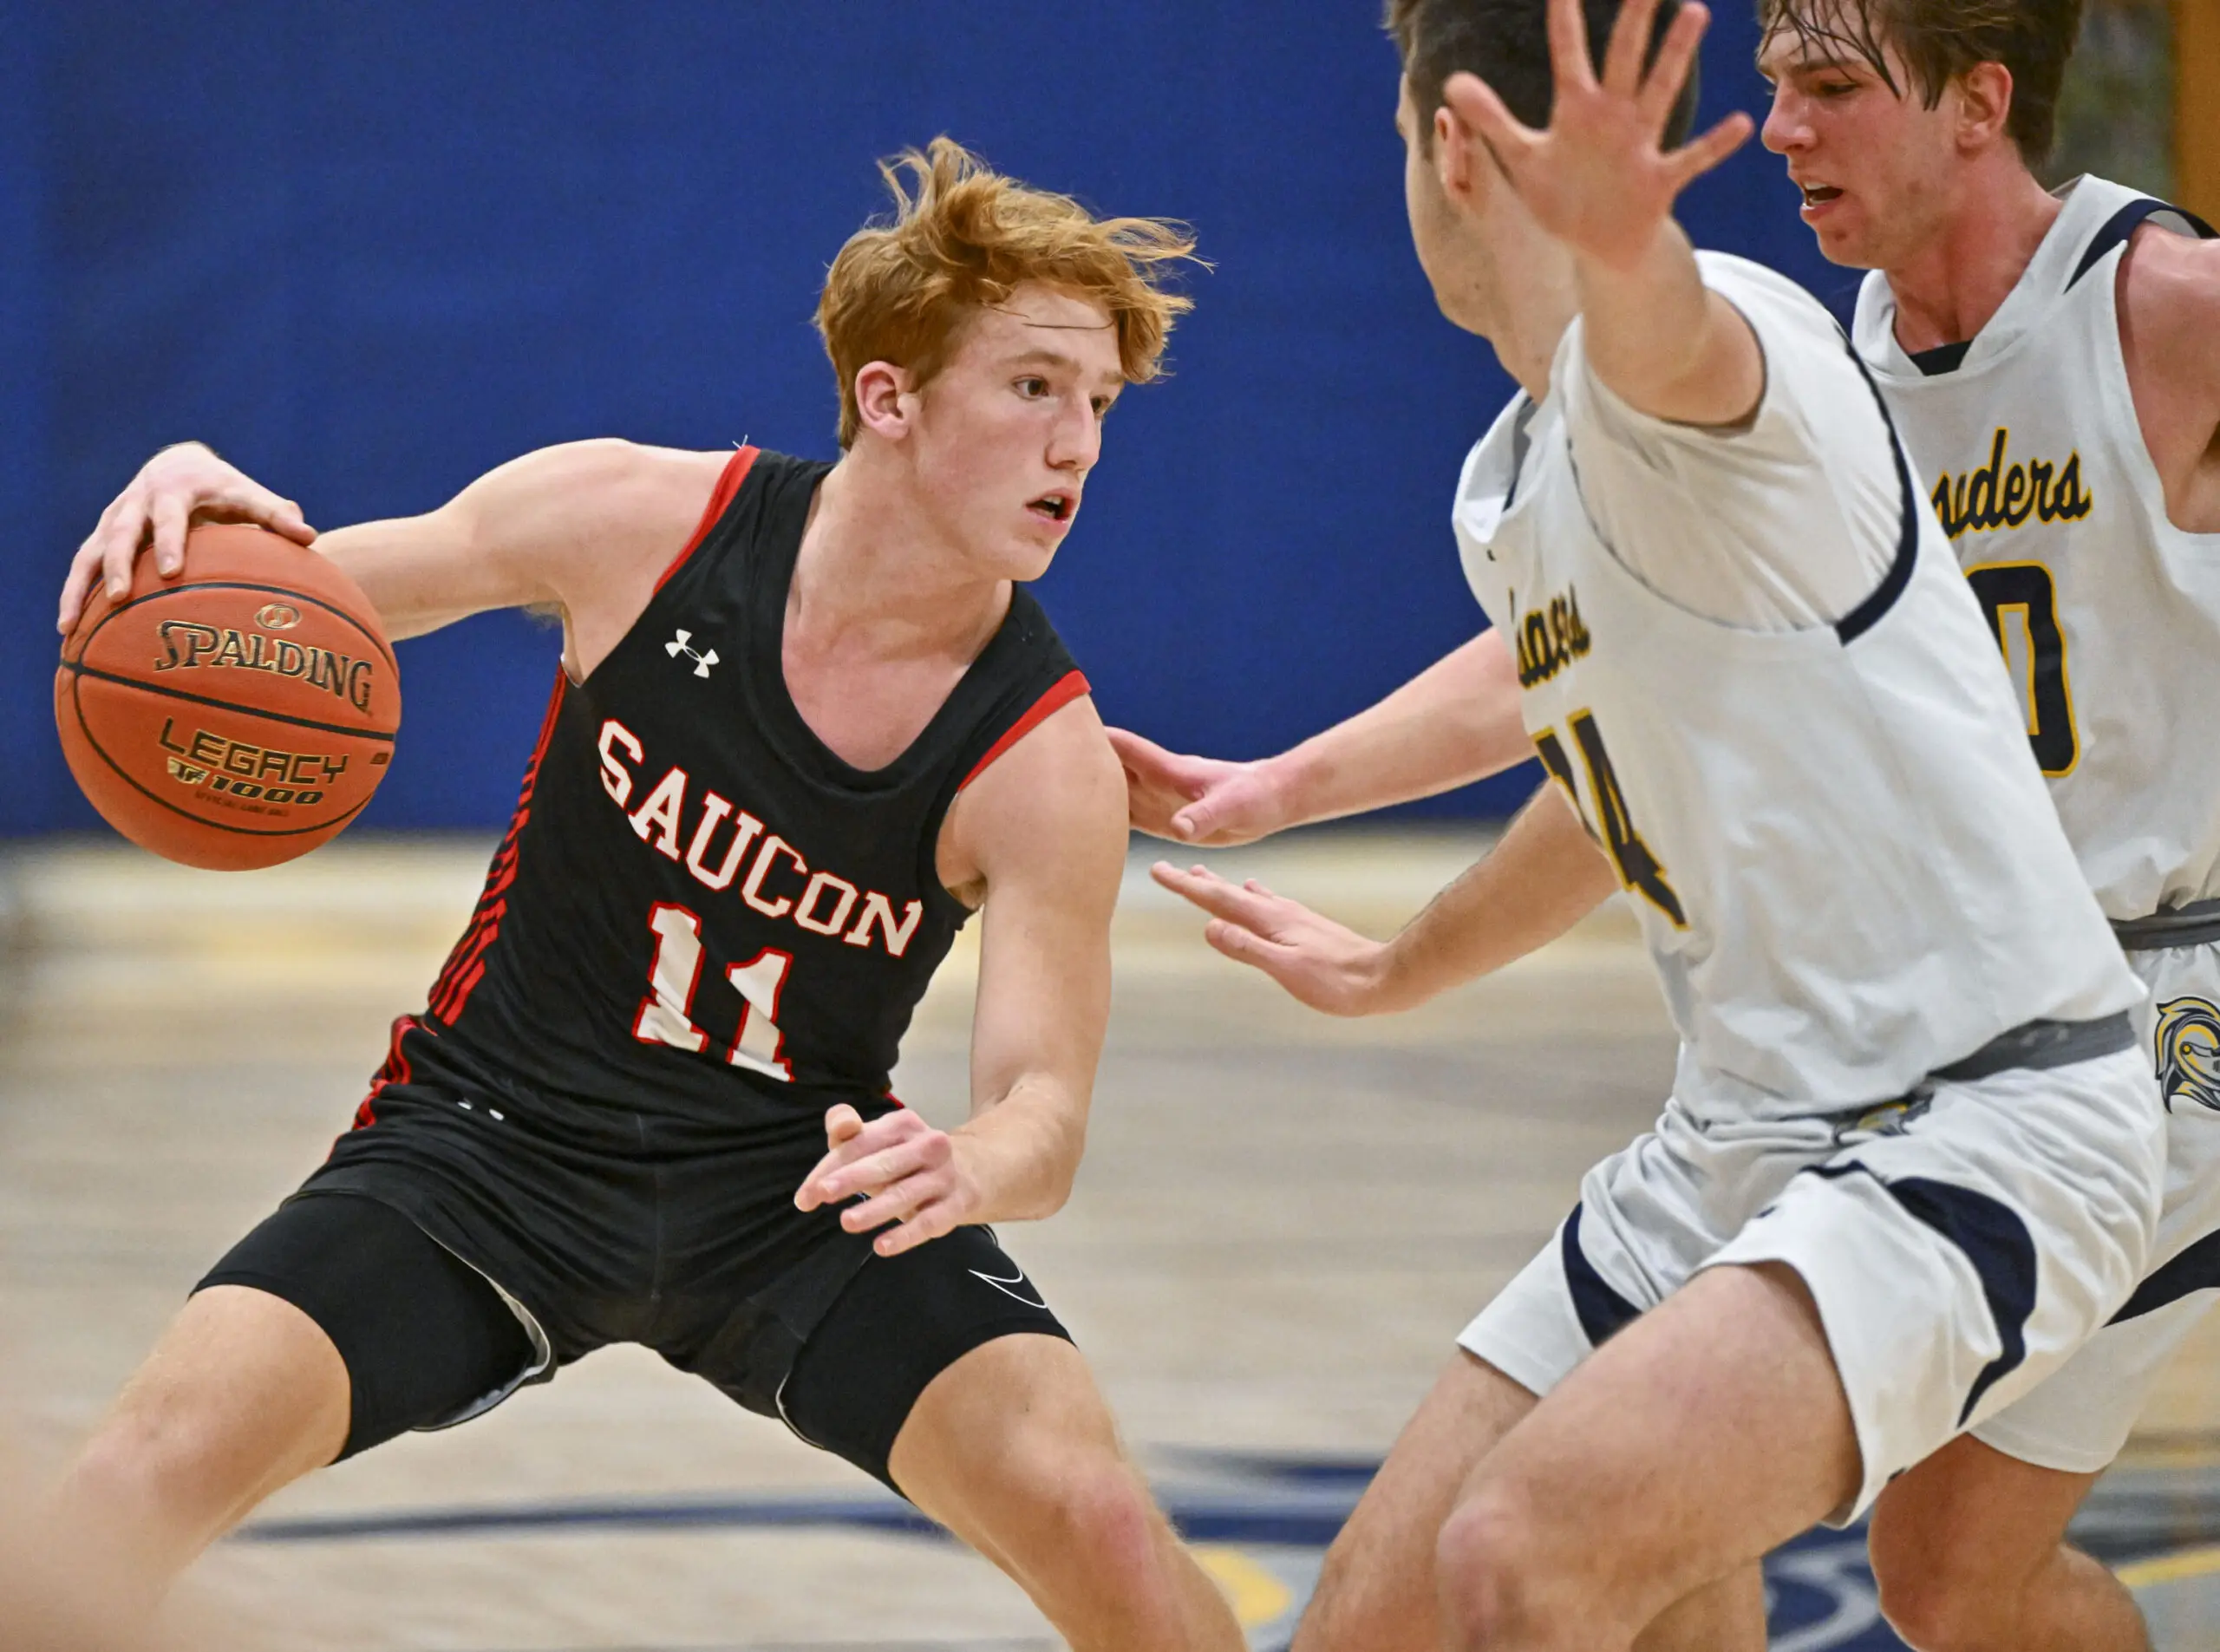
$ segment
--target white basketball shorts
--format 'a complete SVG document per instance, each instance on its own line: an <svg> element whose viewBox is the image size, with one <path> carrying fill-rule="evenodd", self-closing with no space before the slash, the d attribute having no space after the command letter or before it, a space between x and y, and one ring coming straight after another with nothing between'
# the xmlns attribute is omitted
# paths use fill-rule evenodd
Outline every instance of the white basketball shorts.
<svg viewBox="0 0 2220 1652"><path fill-rule="evenodd" d="M2129 952L2129 961L2152 989L2150 1002L2138 1015L2145 1050L2153 1057L2168 1113L2166 1180L2158 1237L2146 1276L2112 1319L2039 1388L1978 1425L1972 1432L1987 1445L2036 1466L2085 1474L2100 1471L2121 1452L2160 1372L2220 1290L2220 943L2158 951Z"/></svg>
<svg viewBox="0 0 2220 1652"><path fill-rule="evenodd" d="M1845 1525L1866 1509L1890 1478L2027 1394L2114 1314L2144 1276L2158 1225L2167 1133L2148 1063L2138 1047L2048 1069L2018 1068L1968 1081L1931 1081L1915 1096L1852 1117L1702 1124L1675 1099L1652 1131L1592 1169L1557 1236L1461 1334L1459 1345L1538 1394L1546 1394L1599 1343L1708 1266L1779 1262L1795 1270L1812 1294L1848 1401L1864 1466L1859 1492L1831 1521Z"/></svg>

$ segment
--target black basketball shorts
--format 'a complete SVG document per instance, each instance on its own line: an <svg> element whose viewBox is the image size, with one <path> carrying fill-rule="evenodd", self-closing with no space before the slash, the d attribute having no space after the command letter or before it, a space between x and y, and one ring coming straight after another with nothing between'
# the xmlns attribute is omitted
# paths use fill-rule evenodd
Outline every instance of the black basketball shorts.
<svg viewBox="0 0 2220 1652"><path fill-rule="evenodd" d="M970 1350L1006 1335L1068 1335L989 1229L970 1226L889 1259L839 1227L835 1211L797 1211L792 1196L822 1151L821 1133L737 1147L658 1142L653 1121L564 1104L524 1107L513 1085L496 1098L463 1094L422 1074L376 1097L375 1122L342 1137L330 1162L214 1266L199 1286L249 1285L295 1304L329 1335L349 1373L353 1410L343 1458L409 1430L453 1427L601 1345L636 1342L892 1486L888 1455L917 1399L933 1378Z"/></svg>

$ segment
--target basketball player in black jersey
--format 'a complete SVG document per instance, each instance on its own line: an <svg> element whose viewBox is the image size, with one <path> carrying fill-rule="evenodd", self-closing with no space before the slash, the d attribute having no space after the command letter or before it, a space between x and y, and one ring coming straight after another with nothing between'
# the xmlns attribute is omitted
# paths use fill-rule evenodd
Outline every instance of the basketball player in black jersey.
<svg viewBox="0 0 2220 1652"><path fill-rule="evenodd" d="M318 539L402 638L495 606L554 604L565 619L563 666L515 814L469 926L325 1166L209 1273L58 1490L55 1552L150 1599L189 1558L287 1481L405 1431L463 1421L601 1344L634 1341L878 1477L1005 1566L1076 1649L1237 1647L1232 1616L1151 1503L1080 1355L986 1223L1047 1216L1069 1192L1108 1006L1107 925L1124 859L1126 788L1081 677L1022 583L1041 573L1071 526L1118 391L1152 375L1179 301L1157 278L1192 243L1156 220L1109 220L992 174L944 140L889 173L900 217L853 238L830 271L819 316L843 396L839 463L589 442L539 451L493 471L430 515L347 528ZM125 577L143 541L173 575L189 518L229 514L310 539L298 511L197 446L151 460L78 556L62 600L65 629L94 579ZM898 1040L956 930L984 909L970 1121L944 1133L889 1094Z"/></svg>

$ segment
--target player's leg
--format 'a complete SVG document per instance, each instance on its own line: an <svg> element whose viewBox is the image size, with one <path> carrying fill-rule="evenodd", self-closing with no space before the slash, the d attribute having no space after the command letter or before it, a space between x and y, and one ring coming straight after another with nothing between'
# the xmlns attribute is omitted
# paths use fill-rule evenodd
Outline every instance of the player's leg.
<svg viewBox="0 0 2220 1652"><path fill-rule="evenodd" d="M1872 1559L1884 1610L1901 1636L1921 1652L1956 1652L1956 1649L2146 1649L2150 1641L2131 1596L2106 1568L2065 1543L2067 1523L2096 1476L2123 1448L2157 1377L2211 1303L2220 1244L2220 1115L2209 1106L2181 1104L2191 1077L2178 1048L2178 1033L2220 996L2220 946L2130 953L2131 961L2152 989L2145 1028L2168 1098L2166 1192L2151 1268L2125 1308L2045 1382L1893 1483L1877 1505L1871 1527Z"/></svg>
<svg viewBox="0 0 2220 1652"><path fill-rule="evenodd" d="M1292 1652L1435 1652L1440 1642L1433 1574L1436 1541L1464 1484L1484 1455L1537 1405L1536 1395L1492 1365L1460 1348L1403 1431L1326 1556L1317 1587L1292 1642Z"/></svg>
<svg viewBox="0 0 2220 1652"><path fill-rule="evenodd" d="M2106 1566L2065 1543L2067 1525L2097 1476L2044 1468L2006 1455L1971 1436L1962 1436L1894 1481L1877 1501L1870 1527L1871 1557L1884 1614L1914 1652L2148 1652L2151 1642L2132 1596Z"/></svg>
<svg viewBox="0 0 2220 1652"><path fill-rule="evenodd" d="M1753 1561L1738 1567L1724 1577L1700 1588L1662 1612L1637 1637L1634 1652L1766 1652L1768 1643L1765 1590L1761 1565Z"/></svg>
<svg viewBox="0 0 2220 1652"><path fill-rule="evenodd" d="M1413 1652L1445 1644L1435 1589L1436 1543L1464 1485L1491 1450L1604 1340L1663 1297L1777 1188L1798 1160L1753 1137L1725 1146L1693 1129L1671 1105L1655 1130L1599 1164L1583 1179L1582 1205L1459 1336L1459 1352L1409 1426L1329 1553L1295 1645L1299 1652ZM1761 1652L1764 1642L1763 1596L1753 1570L1668 1603L1639 1643L1646 1652Z"/></svg>
<svg viewBox="0 0 2220 1652"><path fill-rule="evenodd" d="M2196 1242L2211 1224L2211 1197L2181 1202L2167 1217L2176 1257L2152 1271L2125 1310L2039 1387L1894 1481L1876 1505L1870 1533L1873 1565L1884 1615L1916 1652L2147 1652L2150 1642L2133 1598L2108 1569L2066 1542L2068 1522L2100 1472L2122 1449L2157 1376L2212 1300L2209 1289L2167 1296L2183 1279L2210 1277Z"/></svg>
<svg viewBox="0 0 2220 1652"><path fill-rule="evenodd" d="M1078 1652L1232 1652L1243 1643L1230 1606L1181 1545L1120 1442L1113 1421L1088 1369L1054 1315L986 1229L968 1227L895 1257L867 1259L816 1323L778 1390L777 1408L800 1435L880 1477L998 1564L1021 1585ZM730 1374L699 1359L677 1361L736 1393Z"/></svg>
<svg viewBox="0 0 2220 1652"><path fill-rule="evenodd" d="M1855 1498L1861 1482L1859 1443L1816 1307L1794 1272L1773 1264L1711 1269L1597 1350L1482 1460L1441 1534L1437 1559L1446 1645L1498 1649L1630 1648L1655 1619Z"/></svg>
<svg viewBox="0 0 2220 1652"><path fill-rule="evenodd" d="M535 1363L532 1340L492 1286L395 1211L369 1198L336 1194L295 1198L235 1246L203 1282L56 1487L42 1525L60 1564L85 1568L114 1599L148 1611L184 1565L275 1491L310 1471L415 1427L450 1420L519 1380Z"/></svg>
<svg viewBox="0 0 2220 1652"><path fill-rule="evenodd" d="M1798 1175L1712 1257L1708 1270L1597 1351L1484 1460L1444 1536L1445 1611L1457 1634L1504 1646L1624 1646L1668 1605L1763 1553L1825 1513L1864 1508L1890 1478L2035 1388L2118 1308L2147 1260L2157 1211L2164 1128L2146 1070L2125 1050L2047 1070L2022 1067L1944 1084L1887 1131L1857 1131L1842 1151Z"/></svg>
<svg viewBox="0 0 2220 1652"><path fill-rule="evenodd" d="M2067 1523L2099 1474L2123 1449L2157 1378L2213 1300L2211 1253L2220 1249L2220 1168L2210 1162L2220 1133L2201 1111L2170 1122L2170 1195L2161 1229L2161 1260L2118 1315L2040 1385L1893 1482L1877 1504L1871 1526L1872 1560L1884 1614L1916 1652L2063 1648L2103 1652L2145 1649L2150 1642L2131 1596L2106 1568L2066 1543Z"/></svg>
<svg viewBox="0 0 2220 1652"><path fill-rule="evenodd" d="M1538 1403L1533 1394L1475 1355L1460 1349L1405 1429L1329 1551L1317 1588L1292 1643L1291 1652L1435 1652L1445 1644L1436 1589L1436 1544L1462 1487L1490 1449ZM1636 1652L1765 1652L1766 1629L1762 1581L1756 1565L1749 1565L1666 1608L1636 1641Z"/></svg>
<svg viewBox="0 0 2220 1652"><path fill-rule="evenodd" d="M82 1573L82 1594L109 1601L126 1623L151 1612L178 1572L260 1500L340 1453L349 1426L349 1384L346 1369L330 1338L299 1307L257 1289L215 1285L190 1298L55 1489L36 1527L53 1565Z"/></svg>
<svg viewBox="0 0 2220 1652"><path fill-rule="evenodd" d="M1229 1606L1175 1535L1119 1440L1113 1421L1080 1354L1061 1337L1014 1334L987 1342L939 1374L920 1396L893 1446L891 1477L915 1503L1001 1566L1024 1589L1077 1652L1142 1652L1143 1649L1234 1649L1244 1644Z"/></svg>

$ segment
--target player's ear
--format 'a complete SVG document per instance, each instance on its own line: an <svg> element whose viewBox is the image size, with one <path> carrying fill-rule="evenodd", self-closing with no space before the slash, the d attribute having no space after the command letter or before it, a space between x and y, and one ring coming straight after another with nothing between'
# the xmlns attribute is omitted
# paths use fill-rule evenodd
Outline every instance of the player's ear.
<svg viewBox="0 0 2220 1652"><path fill-rule="evenodd" d="M886 440L899 441L908 433L914 414L915 402L908 399L912 388L909 370L889 362L874 361L859 369L853 387L860 424Z"/></svg>
<svg viewBox="0 0 2220 1652"><path fill-rule="evenodd" d="M1474 209L1490 180L1482 174L1496 170L1493 155L1474 129L1445 103L1433 115L1433 162L1437 180L1451 206L1467 210Z"/></svg>
<svg viewBox="0 0 2220 1652"><path fill-rule="evenodd" d="M2014 90L2012 72L2001 62L1983 62L1974 64L1953 82L1957 95L1957 136L1962 147L1969 150L1983 148L2006 137Z"/></svg>
<svg viewBox="0 0 2220 1652"><path fill-rule="evenodd" d="M1460 119L1445 104L1436 108L1432 120L1433 155L1437 179L1446 194L1454 199L1470 192L1470 160L1466 141L1466 131Z"/></svg>

